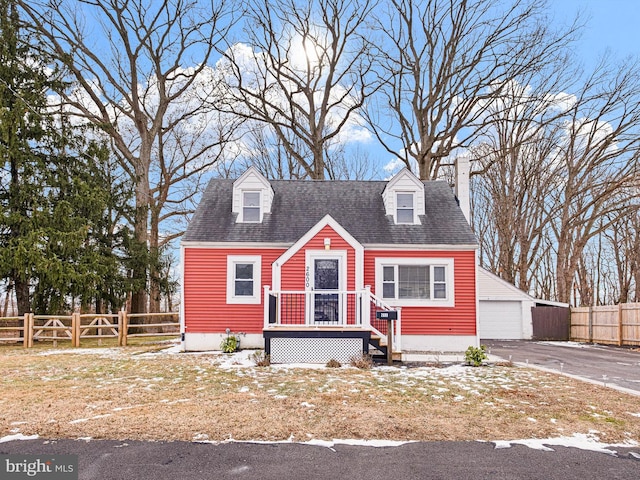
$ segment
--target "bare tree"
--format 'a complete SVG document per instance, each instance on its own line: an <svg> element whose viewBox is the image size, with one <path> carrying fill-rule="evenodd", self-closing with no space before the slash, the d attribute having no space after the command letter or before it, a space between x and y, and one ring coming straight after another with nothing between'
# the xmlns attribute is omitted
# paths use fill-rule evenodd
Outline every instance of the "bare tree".
<svg viewBox="0 0 640 480"><path fill-rule="evenodd" d="M544 265L537 261L547 245L545 241L548 220L545 202L551 193L558 168L555 159L556 147L564 131L564 117L570 96L565 94L553 94L562 85L567 83L568 64L564 60L541 72L531 73L523 84L513 81L505 85L499 94L481 106L487 118L486 124L477 132L478 144L469 150L475 168L472 194L481 205L473 208L474 226L481 245L481 261L487 264L496 274L525 291L530 291L533 278L542 274L534 267Z"/></svg>
<svg viewBox="0 0 640 480"><path fill-rule="evenodd" d="M327 155L331 155L333 146L356 120L356 114L375 89L375 84L372 78L371 43L367 37L366 20L375 6L375 0L316 0L308 3L295 0L246 0L246 14L245 43L232 45L223 53L227 61L222 66L229 76L229 100L227 107L231 112L266 124L276 139L274 143L286 152L278 158L294 159L302 168L305 175L313 179L324 179L327 173Z"/></svg>
<svg viewBox="0 0 640 480"><path fill-rule="evenodd" d="M611 65L604 61L588 77L566 119L566 136L558 151L557 158L562 167L560 176L547 213L552 220L551 227L557 248L556 269L559 301L569 302L574 280L580 259L589 240L608 229L612 223L628 211L628 200L635 196L640 152L640 64L636 61L628 60L618 65Z"/></svg>
<svg viewBox="0 0 640 480"><path fill-rule="evenodd" d="M366 115L370 127L382 145L393 155L404 152L401 159L410 170L415 162L421 179L436 179L442 161L457 147L470 145L482 125L489 121L483 107L491 103L486 100L499 96L510 81L517 80L554 63L577 30L575 24L558 33L551 30L550 23L544 16L545 2L529 0L514 0L505 4L487 0L388 0L387 10L377 18L377 28L384 36L380 57L381 73L386 81L375 101L371 101Z"/></svg>
<svg viewBox="0 0 640 480"><path fill-rule="evenodd" d="M597 265L591 270L598 270L602 268L609 270L611 295L607 298L600 295L597 303L625 303L639 300L637 286L637 276L640 265L640 206L635 199L618 200L614 198L610 201L620 204L626 204L622 216L616 212L608 215L604 221L609 224L609 228L603 231L597 238L598 243L602 244L603 253ZM596 281L597 291L603 290L602 281ZM581 272L579 267L577 284L581 285ZM578 288L582 300L585 296L580 288ZM591 304L588 298L581 303Z"/></svg>
<svg viewBox="0 0 640 480"><path fill-rule="evenodd" d="M136 214L133 221L142 259L132 276L139 282L139 288L133 293L131 309L135 312L147 311L147 268L150 272L151 311L159 309L159 248L180 232L161 233L161 224L168 224L191 210L189 203L197 189L200 175L218 160L225 145L234 132L235 122L217 117L212 98L218 91L215 76L208 64L219 43L227 34L234 21L231 5L225 1L165 0L151 3L144 0L20 0L20 4L32 26L43 38L42 48L49 49L64 65L74 86L70 93L61 91L62 100L75 116L102 129L120 160L120 165L134 181ZM216 131L206 128L212 123L220 126Z"/></svg>

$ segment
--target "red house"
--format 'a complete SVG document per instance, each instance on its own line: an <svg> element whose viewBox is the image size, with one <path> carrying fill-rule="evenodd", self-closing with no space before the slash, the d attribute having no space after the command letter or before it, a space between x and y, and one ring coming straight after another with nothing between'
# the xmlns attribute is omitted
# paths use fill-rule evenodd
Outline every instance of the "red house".
<svg viewBox="0 0 640 480"><path fill-rule="evenodd" d="M181 242L182 266L182 308L183 348L188 351L218 349L229 331L240 336L242 348L265 348L273 362L325 362L332 358L345 362L353 356L376 351L385 353L390 334L395 357L408 352L443 351L463 351L470 345L477 346L476 240L447 182L421 181L405 168L388 181L302 181L268 180L252 167L236 180L212 179ZM387 321L376 318L381 310L398 312L391 331L387 332Z"/></svg>

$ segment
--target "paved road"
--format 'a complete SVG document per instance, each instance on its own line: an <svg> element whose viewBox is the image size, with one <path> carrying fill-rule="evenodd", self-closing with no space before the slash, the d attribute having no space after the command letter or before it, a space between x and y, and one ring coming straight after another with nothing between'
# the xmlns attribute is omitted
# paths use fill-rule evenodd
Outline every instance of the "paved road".
<svg viewBox="0 0 640 480"><path fill-rule="evenodd" d="M539 366L569 374L578 376L609 385L613 385L640 392L640 351L608 346L567 344L562 342L546 342L493 340L483 342L492 354L516 362Z"/></svg>
<svg viewBox="0 0 640 480"><path fill-rule="evenodd" d="M0 443L0 454L46 454L51 455L78 454L80 480L156 480L186 478L191 480L208 479L305 479L359 480L442 479L471 480L485 479L500 480L526 479L563 480L581 480L594 478L613 479L637 479L640 473L640 461L627 451L619 452L618 456L563 447L555 447L553 452L534 450L521 446L495 450L494 444L475 442L435 442L406 444L402 446L381 448L338 445L332 448L295 444L197 444L186 442L143 442L85 441L62 440L51 442L35 440Z"/></svg>

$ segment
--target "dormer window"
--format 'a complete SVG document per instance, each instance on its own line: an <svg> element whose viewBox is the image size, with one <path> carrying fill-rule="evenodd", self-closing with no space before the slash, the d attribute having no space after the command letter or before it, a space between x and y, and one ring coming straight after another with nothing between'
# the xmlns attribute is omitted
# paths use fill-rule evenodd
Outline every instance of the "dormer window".
<svg viewBox="0 0 640 480"><path fill-rule="evenodd" d="M401 224L414 224L414 193L398 193L396 201L397 206L396 215L396 223Z"/></svg>
<svg viewBox="0 0 640 480"><path fill-rule="evenodd" d="M242 210L242 222L261 222L261 217L260 198L261 196L259 192L244 191L242 199L243 203Z"/></svg>
<svg viewBox="0 0 640 480"><path fill-rule="evenodd" d="M414 225L421 225L420 217L425 215L425 204L424 183L413 174L409 170L405 168L395 175L386 185L382 193L386 215L392 217L393 224Z"/></svg>
<svg viewBox="0 0 640 480"><path fill-rule="evenodd" d="M252 166L233 183L233 190L232 211L236 216L236 222L243 223L260 223L264 221L265 215L270 214L273 202L274 194L273 190L269 182L255 167Z"/></svg>

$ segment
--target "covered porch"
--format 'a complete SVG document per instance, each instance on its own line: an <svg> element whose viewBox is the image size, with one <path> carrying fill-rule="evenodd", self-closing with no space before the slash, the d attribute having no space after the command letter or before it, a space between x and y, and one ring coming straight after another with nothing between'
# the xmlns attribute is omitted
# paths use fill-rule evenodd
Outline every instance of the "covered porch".
<svg viewBox="0 0 640 480"><path fill-rule="evenodd" d="M272 363L325 363L332 359L347 364L352 357L370 354L386 358L391 344L391 357L400 358L402 347L401 324L401 310L392 307L371 293L369 285L362 290L349 291L337 290L309 290L303 291L271 290L269 286L264 286L264 326L265 352L271 356ZM397 312L397 320L391 321L379 318L376 312Z"/></svg>

